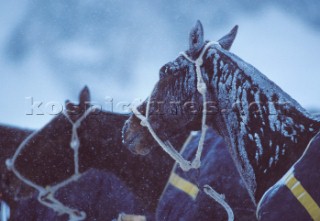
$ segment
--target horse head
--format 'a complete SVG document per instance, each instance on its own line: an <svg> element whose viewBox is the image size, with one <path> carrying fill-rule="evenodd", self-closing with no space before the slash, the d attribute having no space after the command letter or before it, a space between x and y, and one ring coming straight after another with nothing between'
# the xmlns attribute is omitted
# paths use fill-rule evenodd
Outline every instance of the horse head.
<svg viewBox="0 0 320 221"><path fill-rule="evenodd" d="M137 108L142 115L146 115L147 106L149 105L148 115L148 119L161 139L167 140L172 136L182 131L201 130L201 113L203 99L201 94L197 90L197 80L194 65L180 55L177 59L164 65L160 70L159 75L159 80L155 86L148 100L144 102ZM158 145L150 134L147 128L141 126L141 121L136 115L132 115L125 124L123 131L123 141L130 150L135 153L144 154L148 153L154 147ZM198 57L208 41L204 41L204 33L202 25L199 20L191 30L189 36L189 49L185 52L190 58L195 59ZM238 27L236 25L230 32L219 40L220 46L214 45L210 51L215 50L217 46L229 51L236 36ZM218 101L211 96L212 101ZM212 80L207 77L206 81ZM210 111L215 111L214 108ZM217 102L210 102L213 104Z"/></svg>
<svg viewBox="0 0 320 221"><path fill-rule="evenodd" d="M55 117L46 125L41 129L32 134L20 145L21 150L16 157L15 162L15 167L20 174L35 183L44 187L53 185L62 181L73 175L75 171L74 156L74 152L71 146L73 141L77 141L79 146L79 172L81 173L90 168L105 168L112 167L113 160L110 156L112 155L116 148L120 149L119 144L121 145L121 128L128 116L106 112L91 107L89 89L86 87L80 92L78 105L66 100L66 110Z"/></svg>

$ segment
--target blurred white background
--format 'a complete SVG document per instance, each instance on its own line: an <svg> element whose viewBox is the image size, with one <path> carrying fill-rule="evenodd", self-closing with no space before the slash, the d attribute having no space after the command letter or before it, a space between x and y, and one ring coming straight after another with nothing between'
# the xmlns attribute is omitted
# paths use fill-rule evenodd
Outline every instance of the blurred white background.
<svg viewBox="0 0 320 221"><path fill-rule="evenodd" d="M158 79L158 72L162 65L176 58L179 52L187 49L189 31L199 18L204 26L206 39L216 40L228 32L235 24L239 25L238 36L231 50L246 61L252 64L280 86L307 109L320 109L320 73L319 69L320 33L320 2L316 0L305 1L275 0L271 1L231 0L156 1L93 0L71 1L57 0L16 0L10 1L0 0L0 96L1 100L0 123L32 128L38 128L47 123L53 115L27 115L31 107L29 97L33 97L34 101L51 102L59 102L63 104L66 99L77 100L80 89L85 85L89 86L94 101L104 105L106 97L113 98L115 103L131 101L138 98L145 99ZM107 104L103 107L108 110Z"/></svg>

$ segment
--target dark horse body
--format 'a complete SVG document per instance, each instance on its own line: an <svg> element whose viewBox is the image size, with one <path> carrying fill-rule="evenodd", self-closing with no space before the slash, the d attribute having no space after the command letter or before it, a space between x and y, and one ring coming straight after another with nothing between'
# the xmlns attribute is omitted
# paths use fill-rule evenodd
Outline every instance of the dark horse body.
<svg viewBox="0 0 320 221"><path fill-rule="evenodd" d="M203 165L199 170L192 170L188 172L183 172L180 167L176 165L172 173L175 177L177 175L187 181L193 183L200 190L196 197L191 197L188 193L177 188L174 183L169 181L160 199L157 210L157 221L172 221L181 220L185 221L204 220L224 221L227 220L227 214L223 207L217 203L210 197L202 191L202 187L207 184L214 188L219 193L223 193L227 201L232 208L237 221L251 221L256 220L255 215L255 207L251 201L244 184L233 163L230 155L226 148L226 144L218 134L209 128L204 145L205 148L202 159ZM181 152L185 159L191 160L195 154L200 137L198 132L184 148Z"/></svg>
<svg viewBox="0 0 320 221"><path fill-rule="evenodd" d="M120 179L127 188L142 202L144 202L143 207L139 212L142 214L154 213L159 199L174 162L165 154L159 149L154 151L150 156L144 157L136 155L132 155L127 149L122 146L122 126L129 116L101 111L99 112L92 112L82 121L80 126L77 130L80 142L79 157L79 164L80 174L91 168L101 169L113 174ZM30 138L16 159L15 166L19 173L36 184L44 187L54 185L64 180L73 175L74 171L73 152L70 147L70 143L72 132L72 125L63 114L59 114L49 123L41 129L32 134L28 131L25 135L30 134ZM89 89L84 88L80 95L80 101L79 105L67 104L68 112L72 121L76 121L90 105ZM6 158L12 157L16 148L23 138L22 138L10 146L6 145L7 151L11 154L6 154ZM174 138L172 142L181 146L187 136L185 133L180 136ZM20 188L13 183L9 188L14 189ZM13 174L4 168L6 174L10 174L15 178ZM35 190L31 188L28 194L33 194Z"/></svg>
<svg viewBox="0 0 320 221"><path fill-rule="evenodd" d="M284 219L292 221L297 221L320 220L320 209L316 210L314 207L319 207L320 203L320 190L319 186L320 178L320 166L319 162L320 156L320 133L318 133L312 140L303 155L294 165L281 180L280 180L265 193L258 206L257 215L261 221L278 220ZM298 193L296 198L287 185L288 181L293 174L295 179L299 181L305 190ZM311 196L315 203L311 203L309 199L306 200L305 194L308 194ZM300 185L290 187L299 191ZM310 213L303 207L305 206L310 208ZM298 200L304 201L303 206ZM313 217L310 217L312 213Z"/></svg>
<svg viewBox="0 0 320 221"><path fill-rule="evenodd" d="M306 148L308 143L320 128L320 121L308 113L293 99L265 76L252 66L228 51L236 37L236 29L233 29L230 33L218 41L219 44L209 46L202 57L203 61L200 68L202 77L207 89L206 96L210 106L208 111L206 124L219 132L227 143L229 151L245 183L253 202L258 202L266 190L278 181L300 157ZM179 56L176 60L165 65L160 71L160 79L156 85L150 97L150 104L148 120L150 124L159 137L164 140L175 134L183 128L187 130L201 129L201 111L189 113L185 108L188 101L202 110L203 104L203 98L197 89L197 81L195 65L183 56ZM135 129L140 122L137 117L131 116L125 127L124 136L130 149L143 149L147 148L141 140L146 139L153 139L149 132L146 128ZM186 53L191 59L196 60L205 46L202 26L199 21L190 34L190 48ZM147 101L138 107L139 113L146 114ZM159 108L156 103L161 101L162 114L157 114ZM172 103L178 104L174 110L176 114L172 114Z"/></svg>

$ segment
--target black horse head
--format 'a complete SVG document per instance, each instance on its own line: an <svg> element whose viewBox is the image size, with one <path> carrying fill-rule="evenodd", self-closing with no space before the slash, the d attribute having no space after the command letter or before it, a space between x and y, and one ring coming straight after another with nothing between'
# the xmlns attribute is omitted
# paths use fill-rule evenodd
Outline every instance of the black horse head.
<svg viewBox="0 0 320 221"><path fill-rule="evenodd" d="M161 68L159 74L160 80L159 80L150 96L150 103L149 120L152 124L153 128L163 140L167 140L172 136L184 130L199 130L201 127L200 119L202 114L201 110L202 106L202 96L197 90L197 80L194 65L187 61L183 56L179 56L175 61L168 63ZM151 148L157 145L153 138L150 134L148 130L140 125L140 119L133 114L124 126L124 141L128 148L133 152L141 154L148 153ZM202 24L198 21L195 27L191 30L189 38L189 50L185 53L194 60L198 57L206 42L203 39L203 29ZM219 40L219 44L226 50L229 50L236 36L238 27L235 26L230 33ZM146 115L147 100L137 108L141 114Z"/></svg>
<svg viewBox="0 0 320 221"><path fill-rule="evenodd" d="M184 130L199 130L201 125L200 121L202 114L201 110L202 106L202 96L197 90L197 81L194 66L181 55L174 61L168 63L161 68L159 75L159 80L150 96L150 103L149 120L152 124L153 128L163 140L168 140L171 136ZM125 125L123 130L124 138L124 142L131 151L137 153L144 154L148 153L151 148L157 145L154 140L150 135L148 130L140 125L140 120L133 114ZM198 21L195 27L191 30L189 38L189 50L185 53L193 59L198 57L205 44L202 24ZM226 50L230 49L236 35L238 26L235 26L229 34L219 40L219 44ZM137 108L141 114L146 115L147 100Z"/></svg>
<svg viewBox="0 0 320 221"><path fill-rule="evenodd" d="M215 43L209 43L204 40L202 24L198 21L196 25L191 31L189 39L190 46L186 53L175 60L164 65L160 70L160 79L155 86L148 100L136 108L139 112L145 115L149 103L148 121L153 129L161 139L165 140L182 131L199 130L201 126L201 120L204 96L197 90L197 85L201 79L197 79L197 68L194 61L198 62L203 82L205 85L207 125L212 127L222 135L228 144L230 153L237 164L237 168L245 181L253 201L259 200L265 190L277 181L301 155L312 137L320 126L319 121L305 111L299 104L265 76L252 66L228 51L234 41L237 31L237 26L228 34ZM140 126L140 120L135 116L131 116L124 128L124 142L132 151L145 153L147 149L155 146L155 142L147 129Z"/></svg>

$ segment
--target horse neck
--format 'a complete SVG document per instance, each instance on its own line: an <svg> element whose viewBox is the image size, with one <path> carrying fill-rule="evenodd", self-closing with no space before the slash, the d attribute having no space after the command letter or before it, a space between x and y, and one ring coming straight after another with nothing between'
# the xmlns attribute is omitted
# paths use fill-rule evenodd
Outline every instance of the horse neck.
<svg viewBox="0 0 320 221"><path fill-rule="evenodd" d="M223 135L228 145L230 151L239 171L242 175L252 198L258 201L266 190L285 174L285 173L299 158L302 154L311 138L316 134L320 127L320 122L307 113L299 104L272 82L253 67L231 53L219 51L211 56L212 60L205 68L214 72L208 78L210 85L209 90L218 102L219 113L212 125Z"/></svg>

